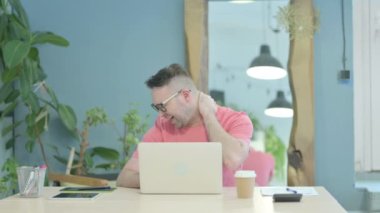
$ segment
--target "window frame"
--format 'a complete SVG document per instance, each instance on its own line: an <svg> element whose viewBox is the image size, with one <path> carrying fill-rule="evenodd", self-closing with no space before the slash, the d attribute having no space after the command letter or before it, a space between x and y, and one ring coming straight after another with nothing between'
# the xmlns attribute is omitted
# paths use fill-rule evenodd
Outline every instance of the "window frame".
<svg viewBox="0 0 380 213"><path fill-rule="evenodd" d="M355 72L354 79L354 128L355 172L372 172L380 170L380 156L375 154L376 150L380 150L380 97L376 97L375 92L380 89L377 85L380 79L380 75L376 73L376 69L380 69L380 62L377 61L375 56L380 54L380 50L376 50L374 46L376 36L375 32L380 31L380 12L378 15L374 14L375 8L380 9L380 2L376 2L369 0L353 0L353 67ZM380 46L380 38L379 43Z"/></svg>

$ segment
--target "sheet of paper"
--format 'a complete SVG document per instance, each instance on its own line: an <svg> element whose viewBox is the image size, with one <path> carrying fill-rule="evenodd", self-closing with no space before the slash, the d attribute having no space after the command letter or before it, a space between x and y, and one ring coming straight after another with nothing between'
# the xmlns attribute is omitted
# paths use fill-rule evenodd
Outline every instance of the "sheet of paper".
<svg viewBox="0 0 380 213"><path fill-rule="evenodd" d="M294 193L296 192L305 195L303 196L318 195L318 193L315 189L314 187L290 187L282 186L280 187L265 187L261 188L261 194L264 196L273 196L273 194L277 194L290 193L288 194Z"/></svg>

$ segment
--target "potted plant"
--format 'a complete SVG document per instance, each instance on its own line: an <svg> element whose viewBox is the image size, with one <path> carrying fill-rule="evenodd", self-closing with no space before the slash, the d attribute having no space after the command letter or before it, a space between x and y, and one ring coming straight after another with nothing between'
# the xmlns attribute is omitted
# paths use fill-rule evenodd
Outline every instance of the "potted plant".
<svg viewBox="0 0 380 213"><path fill-rule="evenodd" d="M83 122L82 130L77 130L80 137L79 152L75 152L75 157L73 161L73 166L71 167L76 175L89 175L94 169L101 168L106 170L108 169L117 168L119 163L119 153L117 150L105 147L99 146L95 147L91 147L89 138L90 134L90 129L97 126L111 123L104 109L98 107L94 107L86 111L86 116ZM59 152L57 147L54 147L58 154L53 157L60 162L66 165L67 163L67 159L61 156ZM94 157L99 157L104 161L98 165L94 163Z"/></svg>
<svg viewBox="0 0 380 213"><path fill-rule="evenodd" d="M19 0L5 0L0 2L0 72L1 76L0 91L0 120L2 120L7 116L12 117L13 122L2 129L2 134L3 138L9 138L5 143L6 149L12 149L19 134L16 130L23 122L26 127L27 142L25 146L27 151L31 152L36 143L39 147L46 165L48 165L47 157L45 151L44 144L41 138L42 134L48 129L50 114L55 111L67 129L76 135L76 115L71 107L60 102L53 90L47 83L47 76L42 67L40 61L38 46L44 44L50 44L65 47L70 43L64 38L51 32L35 32L31 31L26 13ZM15 115L16 109L20 112L25 112L25 117L17 121Z"/></svg>
<svg viewBox="0 0 380 213"><path fill-rule="evenodd" d="M133 152L135 147L140 140L142 135L147 131L147 123L146 121L150 115L146 115L143 119L140 115L136 105L132 104L132 106L124 115L122 119L123 121L123 132L121 133L113 121L109 118L104 109L97 107L89 109L86 113L86 117L83 122L83 127L79 134L81 138L79 148L79 152L76 152L72 168L74 173L78 175L83 175L103 177L101 174L93 174L94 169L102 169L106 170L115 169L120 169L128 160ZM91 128L100 125L107 125L105 124L112 125L118 135L118 139L122 144L122 150L120 153L116 150L111 148L99 146L95 147L91 147L89 137ZM67 158L62 156L59 152L57 147L54 148L57 154L53 157L66 166L67 163ZM94 158L102 159L102 161L96 160ZM107 174L106 176L116 176Z"/></svg>

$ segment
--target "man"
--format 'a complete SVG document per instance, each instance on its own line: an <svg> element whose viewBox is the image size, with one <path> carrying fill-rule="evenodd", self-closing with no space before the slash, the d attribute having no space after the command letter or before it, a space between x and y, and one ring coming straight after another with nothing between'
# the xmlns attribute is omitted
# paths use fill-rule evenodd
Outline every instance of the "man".
<svg viewBox="0 0 380 213"><path fill-rule="evenodd" d="M249 144L253 131L253 126L248 116L242 112L236 112L228 108L216 105L215 101L208 95L197 90L192 80L183 68L177 64L173 64L168 67L162 69L145 83L151 90L152 99L153 103L152 106L159 114L154 125L143 137L143 142L209 142L207 141L219 142L222 144L223 172L223 186L234 186L234 174L235 170L239 169L248 154ZM138 153L137 150L126 164L117 179L117 185L125 187L135 187L140 187L139 178Z"/></svg>

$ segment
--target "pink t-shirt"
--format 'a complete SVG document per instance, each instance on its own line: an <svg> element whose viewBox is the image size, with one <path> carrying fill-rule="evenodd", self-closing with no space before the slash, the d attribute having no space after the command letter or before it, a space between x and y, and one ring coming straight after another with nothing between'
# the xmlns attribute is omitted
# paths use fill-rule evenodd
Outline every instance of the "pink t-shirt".
<svg viewBox="0 0 380 213"><path fill-rule="evenodd" d="M209 140L206 129L203 123L193 127L183 128L178 129L168 120L159 116L156 120L154 126L143 136L143 142L208 142ZM253 128L250 118L243 112L236 112L229 108L219 106L216 115L219 122L226 132L236 138L248 143L253 133ZM235 186L234 175L234 171L223 165L223 186ZM126 168L135 171L139 171L138 160L138 152L136 150L126 165Z"/></svg>

